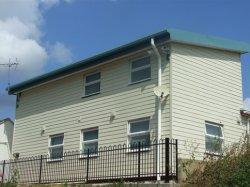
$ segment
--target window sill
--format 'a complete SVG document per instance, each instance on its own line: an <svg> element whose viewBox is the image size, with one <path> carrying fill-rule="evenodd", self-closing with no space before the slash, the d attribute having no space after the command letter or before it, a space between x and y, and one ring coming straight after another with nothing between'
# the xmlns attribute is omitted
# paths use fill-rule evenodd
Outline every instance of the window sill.
<svg viewBox="0 0 250 187"><path fill-rule="evenodd" d="M51 158L47 159L47 161L48 163L61 162L63 161L63 158L53 159L49 159Z"/></svg>
<svg viewBox="0 0 250 187"><path fill-rule="evenodd" d="M137 149L133 149L135 150L128 149L126 153L137 153L140 151ZM141 151L139 152L148 152L152 150L149 148L143 148L139 150Z"/></svg>
<svg viewBox="0 0 250 187"><path fill-rule="evenodd" d="M138 84L143 82L150 81L152 79L150 78L146 78L148 79L139 80L141 81L132 82L128 83L128 87L130 85Z"/></svg>
<svg viewBox="0 0 250 187"><path fill-rule="evenodd" d="M205 151L205 153L203 154L210 156L214 156L221 157L222 155L222 153L214 152Z"/></svg>
<svg viewBox="0 0 250 187"><path fill-rule="evenodd" d="M97 92L92 94L86 95L84 95L80 98L85 98L89 97L100 94L102 92Z"/></svg>
<svg viewBox="0 0 250 187"><path fill-rule="evenodd" d="M87 159L88 157L88 155L81 154L79 157L79 159ZM93 154L89 155L89 158L95 158L99 157L99 154Z"/></svg>

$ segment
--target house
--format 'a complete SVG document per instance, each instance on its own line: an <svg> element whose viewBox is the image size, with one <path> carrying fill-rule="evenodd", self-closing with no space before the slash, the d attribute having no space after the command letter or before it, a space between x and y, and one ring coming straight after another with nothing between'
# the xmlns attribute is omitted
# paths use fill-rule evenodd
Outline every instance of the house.
<svg viewBox="0 0 250 187"><path fill-rule="evenodd" d="M0 160L6 160L11 158L12 156L12 143L13 135L14 125L13 121L9 118L4 119L0 120L0 153Z"/></svg>
<svg viewBox="0 0 250 187"><path fill-rule="evenodd" d="M222 152L223 147L240 140L247 127L241 122L240 110L242 106L241 54L249 52L250 46L246 43L174 29L167 29L160 32L142 38L130 43L94 56L59 69L9 87L9 94L17 95L17 102L13 153L19 153L21 158L33 155L49 154L53 158L57 158L56 153L62 156L63 152L69 150L81 150L119 144L139 142L145 142L166 137L178 139L178 157L182 159L189 158L193 146L197 147L196 152L197 160L208 153L218 154ZM219 142L218 146L213 146L215 140Z"/></svg>
<svg viewBox="0 0 250 187"><path fill-rule="evenodd" d="M8 160L12 158L12 143L13 135L14 125L13 121L9 118L4 119L0 120L0 166L1 166L1 161L4 160ZM4 168L5 171L3 176L3 168L4 167L0 167L0 183L2 181L2 177L4 177L6 180L8 177L9 172L9 168L8 166Z"/></svg>

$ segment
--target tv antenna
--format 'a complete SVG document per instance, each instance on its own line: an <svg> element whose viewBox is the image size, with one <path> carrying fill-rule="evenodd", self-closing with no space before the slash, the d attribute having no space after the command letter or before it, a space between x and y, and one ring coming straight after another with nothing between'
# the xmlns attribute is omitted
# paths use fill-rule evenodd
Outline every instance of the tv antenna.
<svg viewBox="0 0 250 187"><path fill-rule="evenodd" d="M8 84L7 91L9 91L10 85L10 74L11 68L15 67L14 68L14 70L16 70L18 65L19 65L18 59L16 57L14 63L10 58L8 63L0 63L0 66L3 66L8 68Z"/></svg>

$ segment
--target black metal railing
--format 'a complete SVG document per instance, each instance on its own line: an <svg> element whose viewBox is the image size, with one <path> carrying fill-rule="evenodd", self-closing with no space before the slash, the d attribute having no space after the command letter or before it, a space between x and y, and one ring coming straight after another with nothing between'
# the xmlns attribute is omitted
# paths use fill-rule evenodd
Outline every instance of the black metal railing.
<svg viewBox="0 0 250 187"><path fill-rule="evenodd" d="M5 182L10 180L19 182L20 183L52 183L75 182L95 183L121 181L148 181L157 179L157 175L166 182L170 180L178 180L178 144L177 140L167 138L159 141L161 142L153 141L149 144L145 145L141 143L132 146L125 144L99 148L98 151L94 151L95 154L89 150L82 153L79 151L66 152L56 159L51 159L49 155L44 155L0 161L0 181ZM157 171L157 149L160 149L160 166Z"/></svg>

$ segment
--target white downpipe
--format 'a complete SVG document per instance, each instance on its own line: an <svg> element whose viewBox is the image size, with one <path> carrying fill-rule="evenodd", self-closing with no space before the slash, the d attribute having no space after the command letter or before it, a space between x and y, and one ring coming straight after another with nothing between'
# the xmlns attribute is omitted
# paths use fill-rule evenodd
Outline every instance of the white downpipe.
<svg viewBox="0 0 250 187"><path fill-rule="evenodd" d="M250 117L247 121L247 133L249 137L250 134Z"/></svg>
<svg viewBox="0 0 250 187"><path fill-rule="evenodd" d="M158 142L157 151L157 181L160 181L160 153L160 149L159 145L161 137L161 99L162 98L158 97L158 122L157 139L157 144ZM151 38L151 45L155 54L156 54L158 63L158 86L161 86L162 82L161 80L162 76L161 61L161 56L154 42L154 40L155 39Z"/></svg>
<svg viewBox="0 0 250 187"><path fill-rule="evenodd" d="M246 133L247 143L249 143L250 135L250 118L247 119Z"/></svg>

